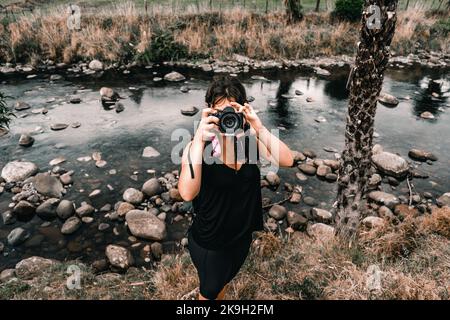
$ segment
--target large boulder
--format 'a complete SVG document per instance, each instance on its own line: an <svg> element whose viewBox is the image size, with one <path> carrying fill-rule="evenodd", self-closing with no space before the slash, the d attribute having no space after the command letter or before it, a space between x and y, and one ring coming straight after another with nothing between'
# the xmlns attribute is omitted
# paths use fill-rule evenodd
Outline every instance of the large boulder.
<svg viewBox="0 0 450 320"><path fill-rule="evenodd" d="M64 190L63 186L61 182L57 177L49 175L48 173L42 173L36 175L33 179L33 184L36 190L41 194L49 197L58 198L62 197L62 191Z"/></svg>
<svg viewBox="0 0 450 320"><path fill-rule="evenodd" d="M430 152L418 149L411 149L408 154L411 159L419 161L428 161L426 160L436 161L438 160L436 156Z"/></svg>
<svg viewBox="0 0 450 320"><path fill-rule="evenodd" d="M36 213L41 219L46 220L51 220L57 217L57 215L56 211L59 203L59 199L55 198L50 198L37 207L36 212Z"/></svg>
<svg viewBox="0 0 450 320"><path fill-rule="evenodd" d="M100 61L95 59L93 60L89 63L89 69L96 71L104 70L103 69L103 63Z"/></svg>
<svg viewBox="0 0 450 320"><path fill-rule="evenodd" d="M382 92L379 94L378 101L381 103L386 106L390 107L394 107L398 105L399 104L399 100L395 97L387 93L383 92Z"/></svg>
<svg viewBox="0 0 450 320"><path fill-rule="evenodd" d="M393 209L398 203L399 205L399 199L395 196L391 194L385 192L379 191L373 191L369 193L368 197L373 201L379 204L382 204L391 209Z"/></svg>
<svg viewBox="0 0 450 320"><path fill-rule="evenodd" d="M55 260L48 259L36 256L35 256L22 260L16 264L15 268L17 277L24 279L31 279L39 276L57 263Z"/></svg>
<svg viewBox="0 0 450 320"><path fill-rule="evenodd" d="M142 188L142 192L147 196L150 197L161 194L163 191L162 187L159 181L155 178L152 178L147 181L144 184Z"/></svg>
<svg viewBox="0 0 450 320"><path fill-rule="evenodd" d="M381 152L376 154L372 155L372 161L381 172L388 175L398 178L402 178L408 173L409 169L409 165L405 159L395 154L387 152Z"/></svg>
<svg viewBox="0 0 450 320"><path fill-rule="evenodd" d="M23 200L21 200L13 209L13 213L17 220L22 222L26 222L31 220L34 216L36 209L32 204L27 201Z"/></svg>
<svg viewBox="0 0 450 320"><path fill-rule="evenodd" d="M181 74L175 71L169 73L164 76L164 80L172 82L176 82L185 80L187 78Z"/></svg>
<svg viewBox="0 0 450 320"><path fill-rule="evenodd" d="M123 247L116 245L108 245L105 252L108 259L111 265L118 268L123 269L127 269L134 263L133 258L129 250Z"/></svg>
<svg viewBox="0 0 450 320"><path fill-rule="evenodd" d="M13 182L22 181L31 176L32 176L38 172L38 167L34 163L28 162L13 161L6 164L1 173L1 177L7 182Z"/></svg>
<svg viewBox="0 0 450 320"><path fill-rule="evenodd" d="M142 238L156 241L160 241L164 239L167 235L165 223L159 219L154 215L148 212L140 210L130 210L126 215L126 221L132 235Z"/></svg>

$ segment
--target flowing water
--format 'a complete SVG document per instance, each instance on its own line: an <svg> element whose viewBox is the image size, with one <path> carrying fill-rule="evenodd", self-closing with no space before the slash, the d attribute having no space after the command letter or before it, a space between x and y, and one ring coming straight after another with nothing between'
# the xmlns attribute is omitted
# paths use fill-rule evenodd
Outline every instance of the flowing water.
<svg viewBox="0 0 450 320"><path fill-rule="evenodd" d="M153 168L157 175L180 168L170 160L172 148L180 142L171 136L175 129L183 128L193 133L195 120L200 119L200 113L193 117L182 116L180 110L185 106L204 106L204 97L211 75L183 69L178 70L188 78L187 83L156 84L151 80L155 75L160 76L172 70L161 68L149 70L134 70L127 75L106 72L101 77L64 75L64 80L50 81L49 75L41 74L31 80L16 76L4 79L0 90L12 97L10 103L20 100L30 104L32 109L18 112L9 134L0 138L0 168L11 160L24 159L37 163L41 172L51 169L48 161L63 155L67 160L60 167L75 171L73 186L63 198L75 201L78 207L82 201L91 202L97 209L107 203L113 204L121 200L123 191L131 186L140 189L144 182L155 175L146 171ZM311 149L321 158L334 159L334 153L327 152L322 148L329 147L342 151L344 144L345 120L348 94L345 88L348 70L333 70L331 78L319 78L305 71L289 71L283 70L260 73L271 81L252 80L251 75L239 75L249 94L255 98L252 104L268 129L278 129L280 137L294 150ZM449 72L424 69L418 66L405 69L388 70L383 89L400 98L400 103L395 109L379 105L376 118L376 143L380 143L385 150L397 153L406 158L410 148L424 149L437 155L439 160L431 165L420 163L420 170L429 174L429 179L413 181L417 192L430 192L436 197L450 190L450 125L450 100L448 91L438 98L433 98L427 89L428 79L445 79L445 90L449 85ZM139 264L145 264L139 256L140 245L131 247L130 235L123 223L110 221L101 213L94 213L95 221L89 225L84 224L75 234L64 236L59 232L62 222L54 219L49 226L40 226L44 222L37 216L27 223L17 222L12 225L3 225L0 220L0 241L6 245L0 260L0 270L12 266L21 259L33 255L55 258L60 260L73 259L92 261L103 257L105 246L112 243L130 247ZM279 170L282 182L301 185L305 196L314 197L322 208L330 209L336 195L336 185L310 177L304 183L296 178L297 168ZM125 110L121 113L103 108L99 100L99 89L103 86L112 87L124 97ZM170 223L173 216L169 213L167 218L169 234L163 246L167 251L176 250L189 223L188 219ZM10 230L22 225L33 234L28 241L15 248L8 246L6 238ZM100 152L107 165L98 169L93 161L81 162L76 159L93 153ZM20 134L31 131L36 141L32 147L24 148L17 145ZM281 186L276 192L263 188L263 196L270 197L273 202L283 199L286 195ZM70 127L61 131L50 131L51 123L82 123L78 129ZM162 154L158 158L143 158L142 153L145 146L152 146ZM7 211L12 195L5 191L0 197L0 212ZM383 185L386 191L406 195L406 182L402 182L394 191L387 185ZM418 117L425 110L435 115L435 120L425 120ZM74 94L82 98L81 104L71 104L67 101ZM98 231L98 224L105 221L112 226L104 232ZM294 205L287 203L286 207L297 211L308 207L304 204ZM103 192L92 201L87 197L95 188ZM47 114L35 114L30 111L45 107L49 110ZM191 89L187 94L180 91L181 85L188 85ZM326 122L315 122L319 116L325 117ZM115 225L120 235L114 235L112 231ZM303 95L295 95L295 90L303 91ZM314 102L306 102L306 97L312 97ZM109 173L114 168L117 174ZM40 133L34 132L40 126Z"/></svg>

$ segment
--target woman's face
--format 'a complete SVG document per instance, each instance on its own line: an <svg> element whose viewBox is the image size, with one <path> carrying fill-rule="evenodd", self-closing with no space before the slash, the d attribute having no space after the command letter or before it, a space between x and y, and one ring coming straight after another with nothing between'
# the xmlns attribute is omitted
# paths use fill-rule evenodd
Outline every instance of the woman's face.
<svg viewBox="0 0 450 320"><path fill-rule="evenodd" d="M216 100L216 101L213 106L213 109L218 111L222 111L225 107L230 106L234 108L237 113L238 109L237 108L230 105L230 102L236 102L236 100L235 99L231 97L232 98L224 98Z"/></svg>

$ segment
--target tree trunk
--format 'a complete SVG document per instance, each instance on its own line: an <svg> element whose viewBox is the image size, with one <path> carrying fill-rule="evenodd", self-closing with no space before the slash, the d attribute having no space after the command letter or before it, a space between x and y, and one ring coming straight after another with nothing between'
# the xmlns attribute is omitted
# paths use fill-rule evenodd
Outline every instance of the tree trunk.
<svg viewBox="0 0 450 320"><path fill-rule="evenodd" d="M317 0L316 2L316 6L315 11L318 12L319 12L320 8L320 0Z"/></svg>
<svg viewBox="0 0 450 320"><path fill-rule="evenodd" d="M389 49L395 30L396 20L397 0L365 0L365 4L361 23L360 38L357 50L356 60L349 79L349 86L350 92L345 139L345 149L342 155L339 173L336 222L337 233L351 244L356 240L359 226L361 213L366 209L364 200L371 163L371 154L373 141L374 123L378 96L382 87L384 72L388 63L390 53ZM379 26L370 25L372 14L369 10L369 5L376 5L380 10Z"/></svg>
<svg viewBox="0 0 450 320"><path fill-rule="evenodd" d="M299 0L285 0L286 12L288 17L288 21L289 23L301 21L303 18L300 2Z"/></svg>
<svg viewBox="0 0 450 320"><path fill-rule="evenodd" d="M409 5L410 1L411 0L407 0L405 8L405 10L408 10Z"/></svg>

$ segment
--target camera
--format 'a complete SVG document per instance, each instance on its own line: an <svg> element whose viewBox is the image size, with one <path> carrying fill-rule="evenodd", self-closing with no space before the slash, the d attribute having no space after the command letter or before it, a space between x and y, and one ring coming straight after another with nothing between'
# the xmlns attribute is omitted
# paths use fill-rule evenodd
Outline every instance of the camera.
<svg viewBox="0 0 450 320"><path fill-rule="evenodd" d="M221 132L229 134L234 134L236 131L244 129L244 115L235 111L233 107L227 105L223 110L211 115L219 118L219 128Z"/></svg>

